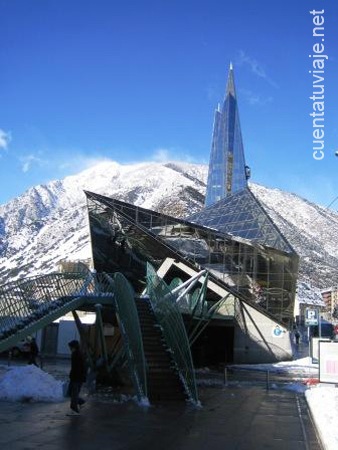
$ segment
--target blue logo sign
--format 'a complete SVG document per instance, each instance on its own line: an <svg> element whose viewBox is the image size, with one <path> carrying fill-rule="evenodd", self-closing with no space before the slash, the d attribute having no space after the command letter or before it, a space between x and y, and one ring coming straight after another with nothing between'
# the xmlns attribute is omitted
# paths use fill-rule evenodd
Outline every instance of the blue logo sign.
<svg viewBox="0 0 338 450"><path fill-rule="evenodd" d="M278 325L276 325L273 330L272 333L273 336L276 337L280 337L282 336L284 332L282 328Z"/></svg>

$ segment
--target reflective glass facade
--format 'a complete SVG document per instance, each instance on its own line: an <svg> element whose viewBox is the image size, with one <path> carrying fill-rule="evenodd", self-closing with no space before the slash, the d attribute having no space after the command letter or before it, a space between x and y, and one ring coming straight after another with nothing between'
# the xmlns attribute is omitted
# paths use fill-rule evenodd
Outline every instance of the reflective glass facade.
<svg viewBox="0 0 338 450"><path fill-rule="evenodd" d="M98 272L122 272L133 285L136 292L142 292L145 286L146 262L151 263L156 270L169 258L196 270L207 269L215 283L221 286L234 297L248 303L286 325L292 321L295 291L298 269L298 257L294 252L275 249L210 228L211 225L204 226L190 221L178 219L100 195L86 192L87 197L94 266ZM184 279L184 275L174 271L167 274L165 280L167 284L177 277ZM258 224L262 224L265 219L262 214L256 218ZM211 292L209 301L219 300ZM236 220L245 222L245 216Z"/></svg>
<svg viewBox="0 0 338 450"><path fill-rule="evenodd" d="M294 253L293 249L273 222L260 203L248 187L229 196L193 215L188 218L189 221L201 225L215 229L219 231L250 240L285 252Z"/></svg>
<svg viewBox="0 0 338 450"><path fill-rule="evenodd" d="M226 96L222 108L218 108L215 113L211 152L210 157L206 196L205 205L208 206L213 204L225 197L247 186L247 179L248 169L246 168L242 138L235 89L233 70L231 66L230 68L226 91Z"/></svg>

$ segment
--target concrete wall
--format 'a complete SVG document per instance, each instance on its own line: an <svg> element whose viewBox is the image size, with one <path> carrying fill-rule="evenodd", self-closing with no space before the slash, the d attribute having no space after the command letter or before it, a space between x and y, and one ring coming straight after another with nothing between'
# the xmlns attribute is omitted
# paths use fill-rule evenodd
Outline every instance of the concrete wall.
<svg viewBox="0 0 338 450"><path fill-rule="evenodd" d="M80 337L74 320L60 320L59 325L58 334L57 351L57 355L62 356L66 356L70 355L70 351L68 346L68 342L72 340L76 339L80 341Z"/></svg>
<svg viewBox="0 0 338 450"><path fill-rule="evenodd" d="M247 304L243 304L237 300L235 319L234 350L234 363L268 363L292 359L293 356L292 351L291 337L290 333L287 329L268 317Z"/></svg>

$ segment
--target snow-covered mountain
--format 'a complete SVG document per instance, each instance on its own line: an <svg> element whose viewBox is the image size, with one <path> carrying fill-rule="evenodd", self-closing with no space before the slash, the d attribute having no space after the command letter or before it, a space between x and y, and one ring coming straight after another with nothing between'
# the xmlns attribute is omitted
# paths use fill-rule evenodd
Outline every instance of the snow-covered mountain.
<svg viewBox="0 0 338 450"><path fill-rule="evenodd" d="M300 270L301 276L304 281L309 280L312 285L322 288L338 285L338 213L332 210L310 202L294 194L289 193L276 189L267 188L256 184L251 186L252 191L261 202L275 223L300 256Z"/></svg>
<svg viewBox="0 0 338 450"><path fill-rule="evenodd" d="M112 161L105 161L76 175L44 185L34 187L6 204L0 206L0 284L26 276L56 271L61 260L86 260L90 258L89 234L84 189L178 217L182 217L200 209L204 201L207 173L207 166L182 163L147 163L128 165L121 165ZM338 243L337 239L338 219L337 213L307 201L294 194L251 184L251 189L267 210L279 228L301 257L301 281L322 288L338 284Z"/></svg>

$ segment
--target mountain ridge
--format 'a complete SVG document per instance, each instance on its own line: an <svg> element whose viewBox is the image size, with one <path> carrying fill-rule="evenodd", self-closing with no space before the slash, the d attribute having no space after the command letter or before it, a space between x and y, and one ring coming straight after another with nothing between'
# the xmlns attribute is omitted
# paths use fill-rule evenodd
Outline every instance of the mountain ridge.
<svg viewBox="0 0 338 450"><path fill-rule="evenodd" d="M77 174L42 185L34 186L21 195L0 206L0 285L22 277L56 271L59 263L63 260L89 260L91 256L84 189L177 217L184 217L203 208L208 167L204 165L176 162L157 163L153 162L123 165L115 161L105 160ZM338 213L313 203L294 194L250 182L250 188L295 250L300 256L300 283L312 285L315 291L338 283L338 243L336 238L338 223Z"/></svg>

